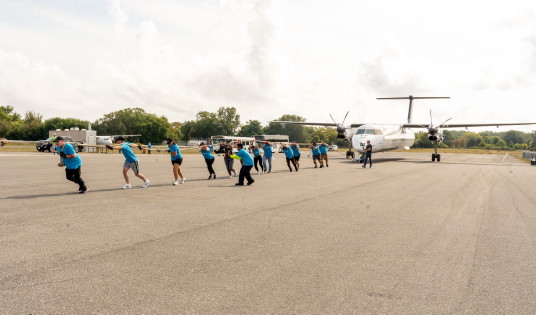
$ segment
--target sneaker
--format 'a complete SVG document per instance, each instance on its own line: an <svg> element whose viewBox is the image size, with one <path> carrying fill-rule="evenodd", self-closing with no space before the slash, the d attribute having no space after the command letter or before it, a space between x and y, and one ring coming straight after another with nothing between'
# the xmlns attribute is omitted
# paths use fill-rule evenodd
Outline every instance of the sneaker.
<svg viewBox="0 0 536 315"><path fill-rule="evenodd" d="M147 188L149 185L150 181L148 180L144 182L142 186L142 188Z"/></svg>
<svg viewBox="0 0 536 315"><path fill-rule="evenodd" d="M255 182L253 179L252 181L247 183L247 185L251 185Z"/></svg>
<svg viewBox="0 0 536 315"><path fill-rule="evenodd" d="M212 174L210 174L208 178L208 180L212 179Z"/></svg>
<svg viewBox="0 0 536 315"><path fill-rule="evenodd" d="M318 166L316 164L314 168L317 168Z"/></svg>
<svg viewBox="0 0 536 315"><path fill-rule="evenodd" d="M126 184L121 188L124 189L131 189L132 188L131 184Z"/></svg>
<svg viewBox="0 0 536 315"><path fill-rule="evenodd" d="M241 183L235 183L236 186L242 186L245 184Z"/></svg>
<svg viewBox="0 0 536 315"><path fill-rule="evenodd" d="M81 189L79 192L79 194L85 194L88 190L86 187L85 189Z"/></svg>
<svg viewBox="0 0 536 315"><path fill-rule="evenodd" d="M256 173L259 175L262 173L260 171Z"/></svg>
<svg viewBox="0 0 536 315"><path fill-rule="evenodd" d="M361 166L364 168L366 168L366 166Z"/></svg>
<svg viewBox="0 0 536 315"><path fill-rule="evenodd" d="M326 162L326 167L330 167L329 166Z"/></svg>
<svg viewBox="0 0 536 315"><path fill-rule="evenodd" d="M216 174L213 174L213 179L216 179Z"/></svg>
<svg viewBox="0 0 536 315"><path fill-rule="evenodd" d="M184 184L184 183L186 179L187 178L182 178L180 182L180 184Z"/></svg>
<svg viewBox="0 0 536 315"><path fill-rule="evenodd" d="M320 168L323 168L325 166L321 165Z"/></svg>
<svg viewBox="0 0 536 315"><path fill-rule="evenodd" d="M171 184L175 185L178 185L179 184L178 180L175 181Z"/></svg>
<svg viewBox="0 0 536 315"><path fill-rule="evenodd" d="M230 180L233 176L231 175L229 176Z"/></svg>

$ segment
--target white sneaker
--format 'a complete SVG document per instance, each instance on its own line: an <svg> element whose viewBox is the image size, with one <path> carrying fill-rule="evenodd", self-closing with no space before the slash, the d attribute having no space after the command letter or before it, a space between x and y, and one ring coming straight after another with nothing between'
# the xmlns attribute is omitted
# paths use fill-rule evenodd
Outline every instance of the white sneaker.
<svg viewBox="0 0 536 315"><path fill-rule="evenodd" d="M260 175L260 171L258 171L257 174Z"/></svg>
<svg viewBox="0 0 536 315"><path fill-rule="evenodd" d="M148 180L144 182L142 186L142 188L147 188L149 185L150 181Z"/></svg>
<svg viewBox="0 0 536 315"><path fill-rule="evenodd" d="M233 176L231 175L229 176L230 180Z"/></svg>
<svg viewBox="0 0 536 315"><path fill-rule="evenodd" d="M126 184L121 188L124 189L131 189L132 188L131 184Z"/></svg>
<svg viewBox="0 0 536 315"><path fill-rule="evenodd" d="M184 184L184 183L186 179L187 178L182 178L180 184Z"/></svg>
<svg viewBox="0 0 536 315"><path fill-rule="evenodd" d="M175 181L171 184L176 185L180 184L179 183L178 181Z"/></svg>

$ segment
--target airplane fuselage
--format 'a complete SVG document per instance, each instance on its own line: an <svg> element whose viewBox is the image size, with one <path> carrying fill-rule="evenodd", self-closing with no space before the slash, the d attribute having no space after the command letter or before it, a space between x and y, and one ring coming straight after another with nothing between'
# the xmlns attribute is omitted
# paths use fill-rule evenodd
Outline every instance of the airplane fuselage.
<svg viewBox="0 0 536 315"><path fill-rule="evenodd" d="M373 153L378 152L401 149L412 146L415 140L415 134L410 128L404 128L400 125L377 125L367 124L359 127L352 136L352 147L359 153L363 154L368 140L370 141L373 148Z"/></svg>

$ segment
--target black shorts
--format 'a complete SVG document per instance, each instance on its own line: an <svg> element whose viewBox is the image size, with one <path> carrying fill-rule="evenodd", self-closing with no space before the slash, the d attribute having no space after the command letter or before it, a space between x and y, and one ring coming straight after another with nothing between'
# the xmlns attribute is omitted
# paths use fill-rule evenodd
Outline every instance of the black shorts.
<svg viewBox="0 0 536 315"><path fill-rule="evenodd" d="M182 165L183 158L182 160L182 158L178 158L180 159L172 160L171 159L172 165L175 164Z"/></svg>
<svg viewBox="0 0 536 315"><path fill-rule="evenodd" d="M298 156L294 156L295 161L299 161L300 160L300 156L302 155L296 155Z"/></svg>
<svg viewBox="0 0 536 315"><path fill-rule="evenodd" d="M313 155L313 160L320 160L320 154L316 154L318 155Z"/></svg>

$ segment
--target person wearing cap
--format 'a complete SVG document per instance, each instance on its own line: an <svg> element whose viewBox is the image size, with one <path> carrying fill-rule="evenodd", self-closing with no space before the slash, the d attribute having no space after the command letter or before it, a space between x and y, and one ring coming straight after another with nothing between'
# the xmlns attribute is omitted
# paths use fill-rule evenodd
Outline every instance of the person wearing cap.
<svg viewBox="0 0 536 315"><path fill-rule="evenodd" d="M372 157L371 159L372 151L372 146L369 139L368 141L367 139L367 144L364 151L365 151L365 156L364 163L362 167L365 168L366 168L367 160L369 161L369 168L373 167L372 166Z"/></svg>
<svg viewBox="0 0 536 315"><path fill-rule="evenodd" d="M215 158L213 154L212 153L212 146L211 144L207 145L206 146L204 142L201 142L199 146L200 146L200 151L204 158L209 172L209 176L208 179L216 179L216 174L212 166L215 160Z"/></svg>
<svg viewBox="0 0 536 315"><path fill-rule="evenodd" d="M227 171L229 175L229 178L232 178L234 176L230 173L232 172L234 175L235 178L236 176L236 172L233 167L234 163L234 159L230 156L233 155L233 147L231 141L232 140L227 140L225 144L223 145L224 155L224 161Z"/></svg>
<svg viewBox="0 0 536 315"><path fill-rule="evenodd" d="M239 173L239 181L234 185L243 186L244 184L244 179L248 180L247 181L247 185L250 185L254 183L254 181L250 173L251 169L254 164L253 159L249 153L244 149L242 143L237 143L238 152L230 157L242 160L242 166Z"/></svg>
<svg viewBox="0 0 536 315"><path fill-rule="evenodd" d="M141 188L147 188L150 182L144 175L139 172L139 168L138 159L131 149L134 145L128 142L125 142L125 137L120 136L115 139L117 145L114 146L108 145L107 148L112 149L120 149L125 158L125 161L123 165L123 174L126 184L121 188L128 189L132 188L129 180L128 171L130 168L134 172L135 176L139 178L144 182ZM138 148L142 147L138 145Z"/></svg>
<svg viewBox="0 0 536 315"><path fill-rule="evenodd" d="M74 147L70 143L66 143L64 138L58 135L54 140L57 152L59 153L61 163L57 165L66 167L66 176L67 180L71 181L79 185L79 194L85 194L88 190L83 179L81 177L81 171L82 161L79 155L75 151Z"/></svg>
<svg viewBox="0 0 536 315"><path fill-rule="evenodd" d="M296 142L292 142L290 145L291 148L294 155L294 160L296 164L298 169L299 169L300 165L299 161L300 159L301 154L299 146Z"/></svg>
<svg viewBox="0 0 536 315"><path fill-rule="evenodd" d="M149 140L147 144L148 154L151 154L152 148L152 144Z"/></svg>
<svg viewBox="0 0 536 315"><path fill-rule="evenodd" d="M184 183L186 179L183 175L181 170L182 160L183 162L183 157L178 146L172 138L168 138L167 140L168 148L168 153L170 154L172 166L173 166L173 173L175 180L172 184L174 185L178 185L179 184L178 177L179 179L179 175L181 179L180 184L184 184Z"/></svg>

